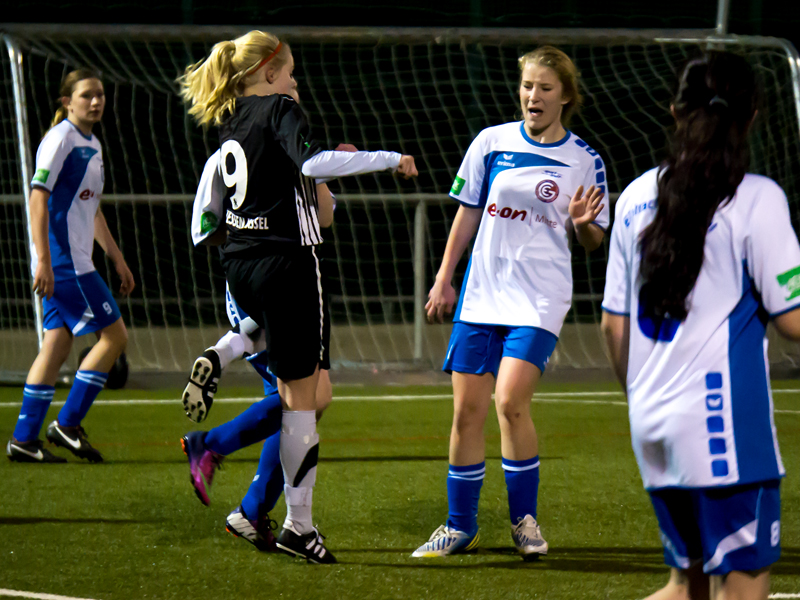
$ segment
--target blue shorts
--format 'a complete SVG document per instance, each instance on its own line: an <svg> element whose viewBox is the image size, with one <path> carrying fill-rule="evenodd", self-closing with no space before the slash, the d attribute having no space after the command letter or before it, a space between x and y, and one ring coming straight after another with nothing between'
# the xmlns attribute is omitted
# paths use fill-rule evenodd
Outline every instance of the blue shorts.
<svg viewBox="0 0 800 600"><path fill-rule="evenodd" d="M50 330L67 327L73 335L79 336L99 331L116 322L121 316L119 309L108 287L99 274L95 271L72 278L55 281L53 297L43 299L43 329Z"/></svg>
<svg viewBox="0 0 800 600"><path fill-rule="evenodd" d="M704 572L709 575L724 575L733 571L752 571L764 568L777 561L780 555L780 508L779 479L751 484L712 488L684 489L670 488L650 491L650 495L660 527L666 565L684 570L702 560Z"/></svg>
<svg viewBox="0 0 800 600"><path fill-rule="evenodd" d="M496 378L502 356L507 356L524 360L533 364L543 373L550 357L555 348L558 338L551 332L535 327L514 327L456 322L453 326L443 370L449 373L454 371L462 373L475 374L493 373Z"/></svg>

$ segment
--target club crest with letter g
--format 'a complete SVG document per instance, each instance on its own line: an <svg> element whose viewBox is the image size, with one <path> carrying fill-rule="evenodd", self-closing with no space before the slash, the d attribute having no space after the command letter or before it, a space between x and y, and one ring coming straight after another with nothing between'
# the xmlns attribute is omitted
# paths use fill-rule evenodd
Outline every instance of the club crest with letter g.
<svg viewBox="0 0 800 600"><path fill-rule="evenodd" d="M540 201L547 203L553 202L559 196L559 187L555 181L548 179L540 182L535 189L535 194Z"/></svg>

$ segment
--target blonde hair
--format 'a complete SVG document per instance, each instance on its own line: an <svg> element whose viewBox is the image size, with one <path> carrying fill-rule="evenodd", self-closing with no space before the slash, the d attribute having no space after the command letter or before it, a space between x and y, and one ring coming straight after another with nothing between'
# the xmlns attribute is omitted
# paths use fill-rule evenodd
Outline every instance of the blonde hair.
<svg viewBox="0 0 800 600"><path fill-rule="evenodd" d="M215 44L209 56L204 60L187 67L184 74L177 79L181 95L185 102L191 105L188 111L200 125L220 125L227 114L233 113L236 98L240 96L252 75L261 67L264 60L268 58L271 65L276 69L280 69L288 62L290 50L287 44L282 44L274 34L254 30L232 41L228 40Z"/></svg>
<svg viewBox="0 0 800 600"><path fill-rule="evenodd" d="M69 72L62 81L59 90L59 97L57 101L58 105L54 116L49 127L52 128L67 118L68 114L68 109L63 104L62 97L71 97L78 82L87 79L96 79L101 82L99 75L90 69L80 68Z"/></svg>
<svg viewBox="0 0 800 600"><path fill-rule="evenodd" d="M568 127L571 119L583 103L583 98L580 93L578 84L579 74L575 65L568 55L554 46L542 46L533 51L527 53L518 59L520 75L527 64L531 63L553 69L562 84L562 96L571 99L563 106L561 120L564 127Z"/></svg>

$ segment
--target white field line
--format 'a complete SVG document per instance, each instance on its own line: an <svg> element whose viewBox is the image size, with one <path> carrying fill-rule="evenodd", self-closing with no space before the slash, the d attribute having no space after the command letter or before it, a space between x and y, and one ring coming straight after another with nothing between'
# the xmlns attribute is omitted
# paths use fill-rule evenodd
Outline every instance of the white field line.
<svg viewBox="0 0 800 600"><path fill-rule="evenodd" d="M777 593L773 594L769 594L768 598L773 599L800 599L800 593Z"/></svg>
<svg viewBox="0 0 800 600"><path fill-rule="evenodd" d="M12 597L25 598L37 600L91 600L89 599L79 598L66 596L42 593L19 591L0 588L0 597Z"/></svg>
<svg viewBox="0 0 800 600"><path fill-rule="evenodd" d="M565 403L627 406L627 402L623 400L602 400L580 399L590 397L623 397L623 392L552 392L534 396L533 402L552 403ZM335 402L415 401L438 400L452 400L452 394L425 394L421 395L366 395L334 396ZM92 405L123 406L167 405L174 406L180 404L180 399L161 399L132 398L132 399L96 400ZM214 403L225 404L251 404L262 399L262 395L255 397L223 398L216 399ZM22 402L0 402L0 408L19 408ZM799 393L800 389L775 389L772 394L791 393ZM800 414L800 410L775 409L774 413L793 414ZM53 401L51 406L63 406L66 401Z"/></svg>

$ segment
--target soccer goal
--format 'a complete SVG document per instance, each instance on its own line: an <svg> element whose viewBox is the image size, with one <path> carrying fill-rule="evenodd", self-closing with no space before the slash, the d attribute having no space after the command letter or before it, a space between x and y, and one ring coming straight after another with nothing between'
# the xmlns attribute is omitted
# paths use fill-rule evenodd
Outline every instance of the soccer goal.
<svg viewBox="0 0 800 600"><path fill-rule="evenodd" d="M800 224L800 59L789 42L771 38L720 36L711 31L474 29L466 30L273 28L293 49L301 99L318 137L332 148L344 141L363 149L393 149L416 156L421 176L407 183L384 173L347 179L334 183L339 205L322 251L331 299L333 368L440 368L451 327L425 324L423 309L457 205L446 196L467 146L481 128L519 118L517 56L543 43L556 44L576 60L586 103L571 127L606 160L611 201L631 180L660 161L671 122L669 107L679 70L687 60L709 46L743 53L754 65L765 93L754 137L753 170L778 180L790 198L795 228ZM104 211L139 285L132 297L118 302L130 331L128 359L134 370L185 371L195 356L227 328L224 307L224 281L216 251L192 247L189 232L191 202L205 158L218 147L216 132L199 129L186 115L173 82L187 64L205 57L214 42L239 36L249 27L39 26L8 26L3 37L0 112L3 154L0 158L0 275L0 372L26 372L37 350L37 315L30 288L24 200L36 146L49 125L62 76L73 67L88 66L101 72L107 91L107 111L97 132L103 143L106 175ZM578 244L573 251L574 301L551 365L554 369L604 367L606 363L598 328L607 254L602 248L587 256ZM796 346L773 344L772 363L797 362ZM115 275L97 254L95 263L114 288ZM462 277L466 259L456 275Z"/></svg>

